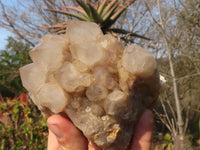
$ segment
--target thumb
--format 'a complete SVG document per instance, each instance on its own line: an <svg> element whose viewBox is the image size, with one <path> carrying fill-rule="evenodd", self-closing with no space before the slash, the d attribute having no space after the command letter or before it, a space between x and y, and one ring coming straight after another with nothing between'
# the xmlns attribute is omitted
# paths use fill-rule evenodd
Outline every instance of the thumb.
<svg viewBox="0 0 200 150"><path fill-rule="evenodd" d="M152 137L153 131L153 126L154 122L153 115L152 111L151 111L147 109L143 114L140 119L137 125L136 126L134 135L132 149L130 150L150 150L151 148Z"/></svg>
<svg viewBox="0 0 200 150"><path fill-rule="evenodd" d="M47 121L47 126L49 127L50 133L49 131L48 146L48 150L87 150L88 146L88 142L81 132L71 123L71 121L64 117L60 115L55 115L50 117L49 117Z"/></svg>

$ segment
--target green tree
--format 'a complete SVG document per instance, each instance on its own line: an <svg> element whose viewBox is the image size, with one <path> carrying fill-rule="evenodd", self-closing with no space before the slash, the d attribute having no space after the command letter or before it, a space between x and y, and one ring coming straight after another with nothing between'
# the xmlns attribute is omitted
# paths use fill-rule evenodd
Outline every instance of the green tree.
<svg viewBox="0 0 200 150"><path fill-rule="evenodd" d="M28 54L30 49L30 45L20 40L17 40L12 37L10 37L7 39L8 43L6 46L6 50L1 50L0 53L0 94L1 92L3 96L12 96L17 95L21 92L24 91L20 78L18 69L22 66L31 62L31 61Z"/></svg>

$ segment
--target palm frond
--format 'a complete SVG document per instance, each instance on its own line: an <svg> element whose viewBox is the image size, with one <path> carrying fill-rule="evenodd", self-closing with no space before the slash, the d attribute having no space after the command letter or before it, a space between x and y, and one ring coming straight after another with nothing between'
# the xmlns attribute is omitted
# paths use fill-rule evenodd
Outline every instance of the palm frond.
<svg viewBox="0 0 200 150"><path fill-rule="evenodd" d="M69 7L65 6L59 8L65 8L66 10L60 10L48 9L46 10L50 11L66 15L71 16L83 21L88 21L97 23L101 28L104 34L108 31L115 32L113 33L123 34L128 36L132 36L145 39L150 41L150 39L144 36L121 29L110 29L111 27L121 15L131 4L135 2L135 0L130 0L127 3L123 4L118 0L102 0L101 4L100 5L99 1L95 2L93 5L89 3L85 3L81 0L76 0L80 7ZM62 23L51 26L45 27L45 29L51 29L52 32L55 32L59 34L65 32L66 27L66 23ZM68 11L68 10L70 10L72 11Z"/></svg>
<svg viewBox="0 0 200 150"><path fill-rule="evenodd" d="M108 4L104 9L102 13L102 16L105 16L109 11L117 2L117 0L113 0L109 3Z"/></svg>
<svg viewBox="0 0 200 150"><path fill-rule="evenodd" d="M131 32L123 29L122 29L113 28L109 30L112 31L116 33L128 35L126 36L132 36L140 38L147 40L151 40L151 39L144 36L140 35L136 33Z"/></svg>
<svg viewBox="0 0 200 150"><path fill-rule="evenodd" d="M49 9L45 9L48 11L56 12L62 14L71 16L83 21L86 21L88 19L86 17L73 12L68 11L64 10L59 10Z"/></svg>
<svg viewBox="0 0 200 150"><path fill-rule="evenodd" d="M95 23L97 23L97 24L102 22L103 20L94 7L92 7L89 3L89 7L91 11L92 17Z"/></svg>
<svg viewBox="0 0 200 150"><path fill-rule="evenodd" d="M83 9L87 14L89 18L90 16L91 18L91 14L90 9L87 4L86 4L81 0L76 0L76 1Z"/></svg>
<svg viewBox="0 0 200 150"><path fill-rule="evenodd" d="M107 0L103 0L100 6L99 6L97 11L100 16L102 15L102 13L106 6L108 2Z"/></svg>
<svg viewBox="0 0 200 150"><path fill-rule="evenodd" d="M86 12L80 7L70 7L64 6L59 8L71 9L69 10L74 10L82 14L87 17L88 17Z"/></svg>

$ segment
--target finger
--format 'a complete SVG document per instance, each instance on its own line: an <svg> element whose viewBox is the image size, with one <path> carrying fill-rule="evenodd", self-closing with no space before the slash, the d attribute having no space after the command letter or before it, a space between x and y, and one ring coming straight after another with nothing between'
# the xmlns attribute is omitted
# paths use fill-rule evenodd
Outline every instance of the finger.
<svg viewBox="0 0 200 150"><path fill-rule="evenodd" d="M59 143L58 145L57 139L54 133L51 132L51 130L49 130L48 141L48 145L47 149L50 150L57 150L59 147Z"/></svg>
<svg viewBox="0 0 200 150"><path fill-rule="evenodd" d="M151 148L152 137L153 131L153 126L154 122L153 115L152 111L148 110L146 110L141 117L141 118L137 125L136 126L133 140L133 144L131 150L150 150Z"/></svg>
<svg viewBox="0 0 200 150"><path fill-rule="evenodd" d="M49 136L51 136L48 143L48 150L58 150L56 149L63 150L87 150L88 146L88 142L81 132L71 123L71 121L64 117L60 115L53 115L55 116L51 116L47 121L47 124L49 128L50 131ZM54 140L56 141L51 141ZM50 143L51 142L53 143Z"/></svg>
<svg viewBox="0 0 200 150"><path fill-rule="evenodd" d="M88 146L88 150L100 150L102 149L96 146L96 145L91 142L89 142Z"/></svg>

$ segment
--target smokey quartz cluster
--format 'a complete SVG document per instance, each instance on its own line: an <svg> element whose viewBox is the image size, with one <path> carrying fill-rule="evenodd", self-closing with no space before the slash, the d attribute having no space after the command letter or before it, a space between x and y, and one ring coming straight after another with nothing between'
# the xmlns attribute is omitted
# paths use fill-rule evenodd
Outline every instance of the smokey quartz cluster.
<svg viewBox="0 0 200 150"><path fill-rule="evenodd" d="M40 41L40 45L29 52L33 63L20 68L20 73L24 87L28 90L33 101L43 113L47 116L54 114L63 113L69 117L76 127L80 129L87 138L101 148L107 150L122 150L126 149L131 139L134 127L145 108L150 107L157 99L160 89L160 81L155 60L150 52L135 44L124 47L121 42L109 34L104 35L98 25L90 22L76 21L68 20L66 34L62 35L53 35L49 34L44 36Z"/></svg>

